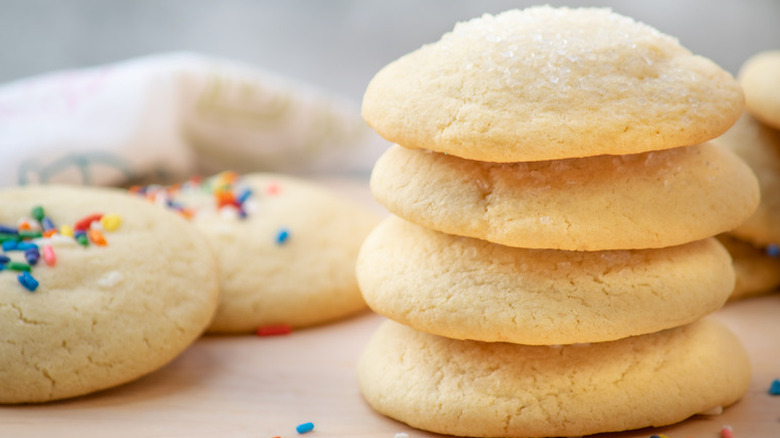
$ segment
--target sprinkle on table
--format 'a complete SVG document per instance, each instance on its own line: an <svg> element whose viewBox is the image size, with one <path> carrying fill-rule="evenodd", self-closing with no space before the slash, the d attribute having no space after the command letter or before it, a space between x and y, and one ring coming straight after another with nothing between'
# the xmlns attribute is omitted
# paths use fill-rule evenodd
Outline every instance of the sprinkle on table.
<svg viewBox="0 0 780 438"><path fill-rule="evenodd" d="M769 388L768 393L773 396L777 396L780 395L780 379L774 379L771 383Z"/></svg>
<svg viewBox="0 0 780 438"><path fill-rule="evenodd" d="M766 252L768 256L773 257L780 257L780 246L776 244L771 244L766 247Z"/></svg>
<svg viewBox="0 0 780 438"><path fill-rule="evenodd" d="M299 425L296 427L296 431L300 434L302 434L310 432L314 429L314 425L312 422L308 422Z"/></svg>
<svg viewBox="0 0 780 438"><path fill-rule="evenodd" d="M722 427L720 437L723 438L733 438L733 435L731 426L726 425Z"/></svg>
<svg viewBox="0 0 780 438"><path fill-rule="evenodd" d="M256 332L258 336L272 336L287 335L292 332L292 327L286 324L277 324L273 325L270 325L259 327Z"/></svg>

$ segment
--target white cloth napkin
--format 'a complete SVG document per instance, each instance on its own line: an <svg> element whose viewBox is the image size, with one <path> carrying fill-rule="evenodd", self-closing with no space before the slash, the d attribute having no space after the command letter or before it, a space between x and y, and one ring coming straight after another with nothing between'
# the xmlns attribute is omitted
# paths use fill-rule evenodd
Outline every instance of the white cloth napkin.
<svg viewBox="0 0 780 438"><path fill-rule="evenodd" d="M368 173L375 160L389 145L365 125L355 104L309 86L242 64L191 53L175 53L158 55L80 70L59 72L17 81L0 86L0 186L39 183L74 183L98 185L119 185L138 180L172 182L197 174L206 175L222 170L303 173Z"/></svg>

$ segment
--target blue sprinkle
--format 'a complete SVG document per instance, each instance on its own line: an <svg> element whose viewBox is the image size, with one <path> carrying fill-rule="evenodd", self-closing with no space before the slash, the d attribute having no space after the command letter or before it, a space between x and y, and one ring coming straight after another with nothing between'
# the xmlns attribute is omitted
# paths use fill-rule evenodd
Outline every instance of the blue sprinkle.
<svg viewBox="0 0 780 438"><path fill-rule="evenodd" d="M771 257L776 257L780 256L780 247L776 244L771 244L766 247L766 253Z"/></svg>
<svg viewBox="0 0 780 438"><path fill-rule="evenodd" d="M32 248L25 250L25 258L29 265L36 265L40 257L40 253L37 248Z"/></svg>
<svg viewBox="0 0 780 438"><path fill-rule="evenodd" d="M2 242L2 250L5 251L12 251L17 249L18 241L14 240L9 240Z"/></svg>
<svg viewBox="0 0 780 438"><path fill-rule="evenodd" d="M21 251L26 251L32 249L38 250L38 246L36 244L29 242L18 242L15 249Z"/></svg>
<svg viewBox="0 0 780 438"><path fill-rule="evenodd" d="M50 231L48 230L56 229L56 227L52 220L48 217L44 217L41 221L41 225L45 231Z"/></svg>
<svg viewBox="0 0 780 438"><path fill-rule="evenodd" d="M276 238L276 242L278 245L282 245L289 239L290 235L290 233L288 229L284 228L280 228L277 232Z"/></svg>
<svg viewBox="0 0 780 438"><path fill-rule="evenodd" d="M34 278L27 272L23 272L17 276L19 283L27 289L32 292L36 290L39 284L37 280Z"/></svg>
<svg viewBox="0 0 780 438"><path fill-rule="evenodd" d="M0 225L0 233L5 234L19 235L18 234L18 232L17 228L4 225Z"/></svg>
<svg viewBox="0 0 780 438"><path fill-rule="evenodd" d="M4 255L0 255L0 264L5 264L10 262L10 257Z"/></svg>
<svg viewBox="0 0 780 438"><path fill-rule="evenodd" d="M252 190L247 188L238 196L237 201L242 204L252 195Z"/></svg>
<svg viewBox="0 0 780 438"><path fill-rule="evenodd" d="M296 431L300 434L302 434L310 432L314 429L314 424L311 422L307 422L309 423L304 423L299 425L296 427Z"/></svg>
<svg viewBox="0 0 780 438"><path fill-rule="evenodd" d="M771 384L768 393L771 395L775 396L780 395L780 379L774 379Z"/></svg>

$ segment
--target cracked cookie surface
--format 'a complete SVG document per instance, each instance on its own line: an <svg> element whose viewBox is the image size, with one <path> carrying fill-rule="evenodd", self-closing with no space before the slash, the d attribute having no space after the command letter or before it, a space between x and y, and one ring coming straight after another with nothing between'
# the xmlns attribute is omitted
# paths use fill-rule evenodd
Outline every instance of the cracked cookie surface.
<svg viewBox="0 0 780 438"><path fill-rule="evenodd" d="M734 154L710 143L642 154L592 157L524 163L492 163L468 160L449 155L394 146L387 150L375 164L370 181L371 190L377 200L391 212L417 224L446 233L478 238L508 246L589 251L612 249L637 249L666 247L703 239L734 228L752 214L759 202L759 184L750 168Z"/></svg>
<svg viewBox="0 0 780 438"><path fill-rule="evenodd" d="M662 249L585 252L513 248L471 238L453 236L427 229L396 217L390 217L382 222L367 238L358 257L357 277L365 299L375 312L415 329L451 338L538 345L598 342L653 332L690 323L720 308L730 296L736 280L728 252L713 238Z"/></svg>
<svg viewBox="0 0 780 438"><path fill-rule="evenodd" d="M115 231L105 234L106 245L83 246L62 236L50 243L56 255L56 263L50 265L42 260L31 270L40 285L34 291L25 290L9 270L0 271L0 356L4 365L0 371L0 403L24 403L41 402L79 396L125 383L156 370L176 357L204 331L216 310L218 294L216 261L204 238L182 218L118 190L81 187L39 186L5 189L0 193L0 224L14 224L38 205L56 225L72 224L90 213L113 213L121 216L121 224Z"/></svg>

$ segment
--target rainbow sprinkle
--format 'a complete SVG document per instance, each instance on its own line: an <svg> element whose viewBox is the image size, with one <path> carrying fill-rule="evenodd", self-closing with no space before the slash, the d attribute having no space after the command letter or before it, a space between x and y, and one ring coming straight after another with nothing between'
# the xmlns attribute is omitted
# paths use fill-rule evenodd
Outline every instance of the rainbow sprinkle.
<svg viewBox="0 0 780 438"><path fill-rule="evenodd" d="M292 327L288 325L284 324L280 324L276 325L272 325L262 326L258 328L256 332L258 336L272 336L287 335L292 333Z"/></svg>
<svg viewBox="0 0 780 438"><path fill-rule="evenodd" d="M309 422L298 425L296 428L297 433L302 434L310 432L314 429L314 425L312 422Z"/></svg>
<svg viewBox="0 0 780 438"><path fill-rule="evenodd" d="M276 240L277 245L282 245L286 243L290 237L290 231L286 228L281 228L277 230L275 241Z"/></svg>
<svg viewBox="0 0 780 438"><path fill-rule="evenodd" d="M245 185L237 173L230 171L225 171L204 180L194 177L183 183L170 186L153 185L145 186L135 186L130 188L130 192L144 197L151 202L172 209L188 219L193 217L197 212L195 208L183 204L179 199L183 195L190 193L203 193L211 195L214 208L220 212L231 210L235 211L240 219L248 217L247 203L253 196L252 189Z"/></svg>
<svg viewBox="0 0 780 438"><path fill-rule="evenodd" d="M771 383L769 388L768 393L773 396L777 396L780 395L780 379L774 379Z"/></svg>
<svg viewBox="0 0 780 438"><path fill-rule="evenodd" d="M10 255L0 254L0 271L15 271L20 273L17 277L19 283L29 291L33 292L39 287L39 282L32 276L32 268L39 265L39 261L42 257L46 266L52 267L56 265L57 257L52 244L63 239L74 241L86 247L91 243L97 246L106 246L107 242L100 228L106 231L112 231L118 228L121 221L118 215L114 214L105 215L98 213L88 215L76 222L73 226L63 225L58 229L52 219L48 217L42 206L34 206L31 211L31 218L23 218L19 220L17 226L0 225L0 238L3 253L21 252L24 261L12 259ZM109 226L103 225L103 219L108 217Z"/></svg>

